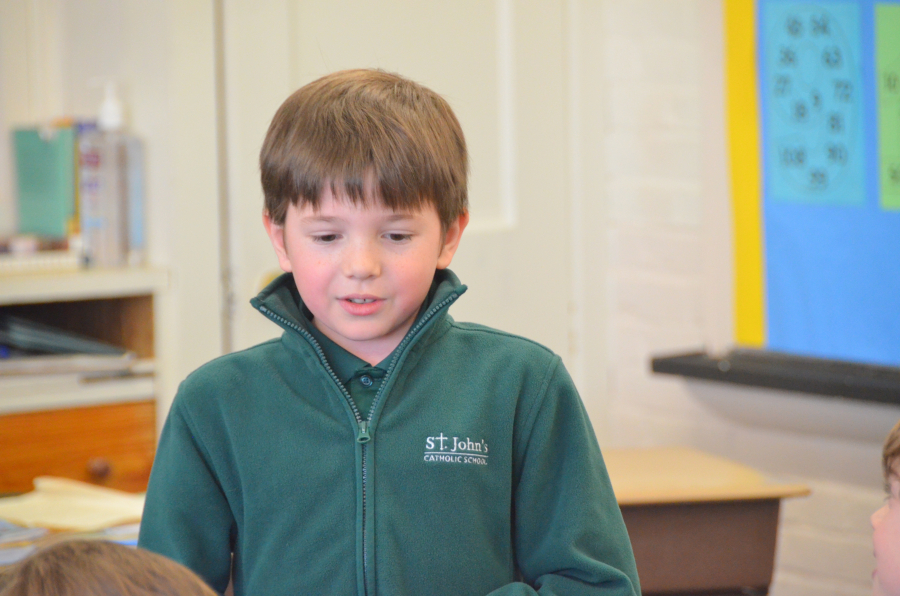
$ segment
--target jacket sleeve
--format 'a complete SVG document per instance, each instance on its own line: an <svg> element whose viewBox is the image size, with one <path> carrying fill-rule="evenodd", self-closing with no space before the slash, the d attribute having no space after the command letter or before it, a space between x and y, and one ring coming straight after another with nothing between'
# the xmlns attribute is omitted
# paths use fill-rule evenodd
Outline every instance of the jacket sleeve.
<svg viewBox="0 0 900 596"><path fill-rule="evenodd" d="M524 582L505 585L490 596L539 595L544 596L557 595L640 596L640 587L631 545L590 421L569 375L557 356L551 366L538 400L524 413L516 432L514 512L514 538L518 568Z"/></svg>
<svg viewBox="0 0 900 596"><path fill-rule="evenodd" d="M177 396L163 429L150 478L141 525L138 545L178 561L195 572L221 594L226 590L230 576L232 541L235 526L234 518L225 495L212 469L209 457L190 424L190 418Z"/></svg>

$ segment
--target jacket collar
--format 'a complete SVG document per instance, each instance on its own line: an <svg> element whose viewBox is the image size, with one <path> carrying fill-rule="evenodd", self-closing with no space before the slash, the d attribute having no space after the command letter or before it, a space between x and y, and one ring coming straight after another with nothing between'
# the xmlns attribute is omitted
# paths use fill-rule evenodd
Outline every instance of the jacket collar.
<svg viewBox="0 0 900 596"><path fill-rule="evenodd" d="M269 284L255 297L251 299L251 305L286 330L295 331L299 328L308 332L312 324L309 318L306 314L307 310L296 287L293 277L290 273L284 273ZM431 290L428 295L427 303L420 313L410 332L417 332L420 328L419 322L426 316L434 320L438 314L444 314L451 304L468 289L450 269L436 270Z"/></svg>

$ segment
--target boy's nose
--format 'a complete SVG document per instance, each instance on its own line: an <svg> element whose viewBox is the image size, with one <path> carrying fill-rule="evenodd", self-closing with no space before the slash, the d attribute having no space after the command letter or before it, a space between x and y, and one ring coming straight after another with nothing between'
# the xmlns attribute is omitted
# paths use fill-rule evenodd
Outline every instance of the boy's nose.
<svg viewBox="0 0 900 596"><path fill-rule="evenodd" d="M348 248L344 261L344 273L349 277L364 279L366 278L380 275L380 261L377 253L377 249L368 243L359 243Z"/></svg>

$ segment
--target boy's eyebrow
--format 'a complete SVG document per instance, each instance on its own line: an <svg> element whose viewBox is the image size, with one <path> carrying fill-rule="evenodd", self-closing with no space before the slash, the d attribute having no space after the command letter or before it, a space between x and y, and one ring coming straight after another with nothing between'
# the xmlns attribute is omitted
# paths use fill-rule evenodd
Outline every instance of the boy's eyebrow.
<svg viewBox="0 0 900 596"><path fill-rule="evenodd" d="M342 221L344 218L338 216L334 216L311 214L313 215L306 215L301 217L301 221L312 223L334 223ZM392 222L408 220L414 218L414 212L395 212L386 218L388 222Z"/></svg>
<svg viewBox="0 0 900 596"><path fill-rule="evenodd" d="M411 212L395 212L386 219L391 222L396 221L400 221L405 220L414 219L415 214Z"/></svg>
<svg viewBox="0 0 900 596"><path fill-rule="evenodd" d="M306 215L301 217L301 221L315 223L332 223L336 222L341 221L341 218L334 216L317 215Z"/></svg>

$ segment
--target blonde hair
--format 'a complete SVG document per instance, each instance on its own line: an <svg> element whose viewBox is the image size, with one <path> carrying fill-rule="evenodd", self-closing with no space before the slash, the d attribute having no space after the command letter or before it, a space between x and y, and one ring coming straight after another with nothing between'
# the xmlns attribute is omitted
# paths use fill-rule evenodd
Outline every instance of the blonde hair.
<svg viewBox="0 0 900 596"><path fill-rule="evenodd" d="M0 596L217 596L215 592L189 569L165 557L145 550L100 540L72 540L57 543L40 550L0 574Z"/></svg>
<svg viewBox="0 0 900 596"><path fill-rule="evenodd" d="M900 471L897 467L900 462L900 419L898 421L888 435L883 446L882 463L883 472L886 485L890 482L890 476L900 477Z"/></svg>
<svg viewBox="0 0 900 596"><path fill-rule="evenodd" d="M354 205L377 199L393 210L417 210L428 204L434 205L445 230L468 209L467 189L468 157L462 129L449 104L437 93L399 75L378 70L359 69L336 72L305 85L287 98L273 117L260 153L260 170L267 214L274 223L282 226L289 204L317 207L324 188L329 187L334 195L345 194Z"/></svg>

